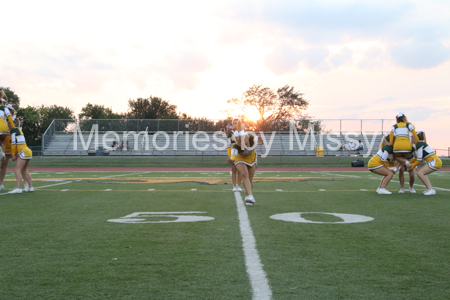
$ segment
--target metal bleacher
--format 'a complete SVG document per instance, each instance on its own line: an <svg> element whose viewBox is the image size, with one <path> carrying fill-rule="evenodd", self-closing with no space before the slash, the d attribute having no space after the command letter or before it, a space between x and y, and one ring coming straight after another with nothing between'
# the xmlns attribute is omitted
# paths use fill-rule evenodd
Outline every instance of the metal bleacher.
<svg viewBox="0 0 450 300"><path fill-rule="evenodd" d="M210 132L199 135L194 144L194 133L173 133L159 134L149 133L147 139L142 135L126 135L118 133L119 146L124 137L127 137L129 149L110 149L115 135L106 135L99 133L97 141L92 134L90 144L89 142L90 133L84 132L75 136L73 132L54 132L43 151L43 155L56 156L79 156L98 155L121 156L125 155L136 156L226 156L227 152L226 148L222 149L226 143L226 137ZM335 135L330 140L324 133L321 144L319 134L313 138L309 135L299 135L299 141L289 133L267 132L264 136L266 141L265 145L257 146L257 154L268 156L316 156L318 147L323 146L323 156L373 155L377 151L383 134L369 135L351 135L352 140L362 140L366 148L359 153L347 149L337 150L338 142L347 145L350 139L343 134ZM374 146L368 154L368 142Z"/></svg>

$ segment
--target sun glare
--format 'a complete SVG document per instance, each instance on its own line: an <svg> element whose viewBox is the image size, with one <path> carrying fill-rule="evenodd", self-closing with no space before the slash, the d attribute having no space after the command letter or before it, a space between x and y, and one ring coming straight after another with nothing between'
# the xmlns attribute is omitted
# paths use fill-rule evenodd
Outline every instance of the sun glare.
<svg viewBox="0 0 450 300"><path fill-rule="evenodd" d="M246 113L245 115L248 120L251 121L255 122L261 119L261 117L259 113L256 109L246 109Z"/></svg>

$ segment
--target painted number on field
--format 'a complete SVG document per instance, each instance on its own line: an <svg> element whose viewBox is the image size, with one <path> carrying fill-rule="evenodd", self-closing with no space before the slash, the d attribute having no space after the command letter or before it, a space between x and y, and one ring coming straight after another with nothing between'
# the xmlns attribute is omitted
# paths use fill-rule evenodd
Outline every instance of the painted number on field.
<svg viewBox="0 0 450 300"><path fill-rule="evenodd" d="M278 214L270 216L271 219L279 220L284 221L290 222L307 223L332 224L358 223L373 221L375 219L367 216L350 214L335 213L313 212L295 212L289 213ZM331 222L327 222L313 221L305 219L302 215L306 215L307 214L322 214L331 215L339 218L343 220L341 221Z"/></svg>
<svg viewBox="0 0 450 300"><path fill-rule="evenodd" d="M203 214L207 212L200 212L192 211L190 212L136 212L118 219L111 219L107 220L108 222L123 223L166 223L185 222L189 222L210 221L215 219L212 217L194 215L197 214ZM167 218L167 220L163 219Z"/></svg>

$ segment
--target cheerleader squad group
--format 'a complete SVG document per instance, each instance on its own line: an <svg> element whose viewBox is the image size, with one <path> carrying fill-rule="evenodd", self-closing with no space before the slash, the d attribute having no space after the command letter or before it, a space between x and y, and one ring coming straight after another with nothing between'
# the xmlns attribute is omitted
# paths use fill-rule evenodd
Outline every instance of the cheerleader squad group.
<svg viewBox="0 0 450 300"><path fill-rule="evenodd" d="M396 123L392 127L391 132L383 137L379 151L372 157L368 163L368 167L371 172L381 175L383 178L377 190L377 194L392 194L386 188L396 172L399 172L399 176L401 187L399 193L405 193L404 182L404 174L406 170L409 174L409 192L414 193L417 192L413 189L415 173L424 184L426 188L423 195L434 195L436 194L427 175L442 168L442 161L427 143L425 132L421 131L416 132L414 127L403 113L399 113L396 117ZM424 160L426 164L417 171L417 166L423 162Z"/></svg>
<svg viewBox="0 0 450 300"><path fill-rule="evenodd" d="M0 178L0 191L5 189L4 185L3 185L6 174L8 163L11 158L15 163L14 171L16 179L16 187L9 191L8 194L13 194L22 193L22 179L24 182L24 192L34 192L30 173L27 170L29 163L32 158L32 152L28 147L26 143L25 138L21 129L20 122L16 115L16 112L12 105L8 103L7 97L4 91L0 89L0 141L1 145L0 150L0 159L1 163Z"/></svg>
<svg viewBox="0 0 450 300"><path fill-rule="evenodd" d="M393 125L390 133L383 136L378 152L369 160L368 167L370 171L383 177L377 191L378 194L392 194L386 187L397 172L399 173L400 189L399 193L405 193L405 173L409 173L409 193L416 193L414 186L415 173L424 184L426 188L423 195L435 195L436 193L427 175L440 169L442 165L441 159L437 156L435 152L427 143L425 132L421 131L416 132L414 127L403 113L399 113L396 117L396 124ZM248 205L252 205L256 202L252 192L253 184L253 177L257 167L257 157L254 145L262 144L263 140L244 131L245 125L240 118L235 118L229 128L227 128L228 144L228 158L227 162L231 164L231 175L233 186L233 192L241 192L241 182L242 182L246 193L245 202ZM418 170L417 166L425 161L425 165Z"/></svg>

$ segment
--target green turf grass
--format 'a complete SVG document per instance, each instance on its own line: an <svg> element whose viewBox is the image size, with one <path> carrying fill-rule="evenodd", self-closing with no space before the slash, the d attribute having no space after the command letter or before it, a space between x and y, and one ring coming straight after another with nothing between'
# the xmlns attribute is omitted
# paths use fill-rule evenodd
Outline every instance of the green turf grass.
<svg viewBox="0 0 450 300"><path fill-rule="evenodd" d="M32 172L37 192L12 195L0 195L0 299L251 299L251 289L245 265L235 199L227 172ZM448 225L450 191L438 190L435 196L424 196L420 180L416 179L417 194L398 194L399 184L392 181L388 187L393 195L379 195L375 193L381 177L367 172L257 172L254 185L255 205L247 207L259 254L275 299L447 299L449 294L450 266L450 236ZM121 224L106 221L120 218L135 212L179 212L200 211L216 220L192 223ZM304 219L329 223L325 224L296 223L270 219L271 215L290 212L322 212L355 214L373 217L374 221L351 224L332 224L338 219L331 215L305 214ZM450 190L450 172L436 172L429 176L434 186ZM15 183L9 173L4 187L9 191ZM173 220L173 218L156 217L151 220Z"/></svg>

